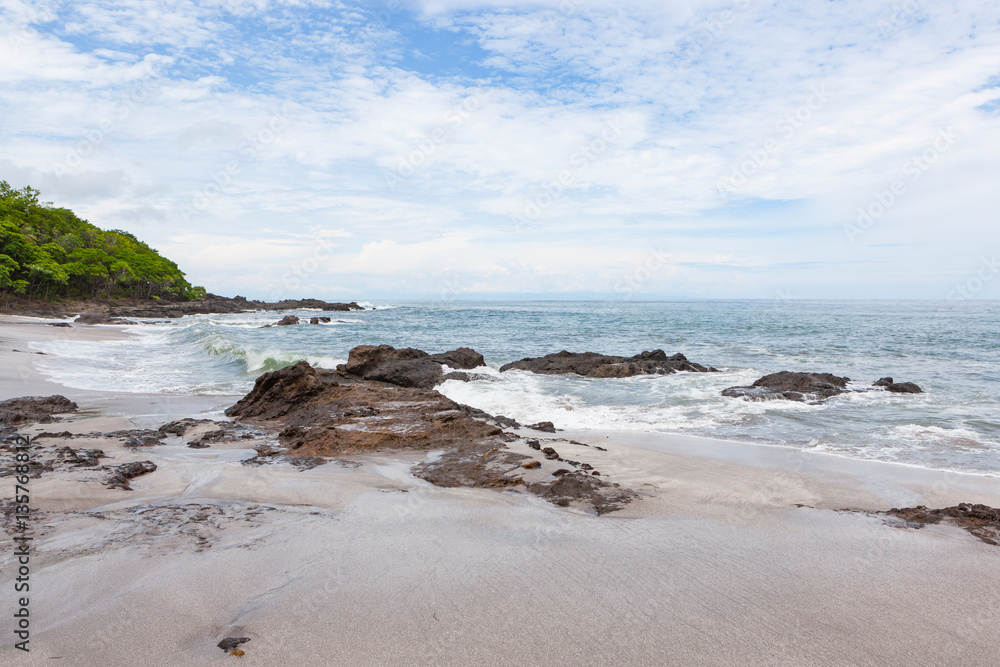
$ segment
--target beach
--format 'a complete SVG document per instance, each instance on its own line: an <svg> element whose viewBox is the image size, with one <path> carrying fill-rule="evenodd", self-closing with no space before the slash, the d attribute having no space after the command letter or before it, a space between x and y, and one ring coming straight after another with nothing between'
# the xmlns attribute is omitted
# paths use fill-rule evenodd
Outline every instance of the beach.
<svg viewBox="0 0 1000 667"><path fill-rule="evenodd" d="M131 480L133 491L106 488L92 469L58 469L31 481L34 541L31 571L31 653L23 654L5 632L0 657L22 664L140 664L201 665L232 658L215 645L226 636L251 638L241 646L247 664L626 664L992 664L999 649L1000 601L991 583L1000 577L1000 550L953 526L906 527L871 512L916 505L942 507L964 502L1000 505L996 478L932 471L890 463L852 460L827 454L677 435L570 429L550 435L521 431L528 437L544 437L565 453L584 449L607 479L637 491L640 497L619 511L600 516L575 508L560 508L524 491L437 487L412 475L408 468L427 457L418 452L344 457L303 471L289 463L240 465L255 453L250 442L222 443L196 450L174 442L136 451L111 438L43 438L46 446L103 449L112 465L149 459L157 470ZM21 432L87 433L151 427L179 417L220 417L221 410L239 398L113 395L62 388L33 373L28 343L38 339L128 335L112 327L59 327L6 317L0 327L3 398L62 393L80 404L81 412L60 423L26 427ZM2 551L4 617L13 617L13 546Z"/></svg>

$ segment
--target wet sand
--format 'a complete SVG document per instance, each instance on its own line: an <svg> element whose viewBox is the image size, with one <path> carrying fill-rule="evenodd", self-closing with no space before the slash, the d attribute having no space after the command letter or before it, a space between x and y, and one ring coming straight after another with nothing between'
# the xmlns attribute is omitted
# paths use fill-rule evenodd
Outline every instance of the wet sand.
<svg viewBox="0 0 1000 667"><path fill-rule="evenodd" d="M348 457L303 472L286 463L245 467L253 442L226 443L195 451L177 440L135 452L110 439L45 439L46 446L99 447L111 457L101 463L153 460L158 470L132 480L133 491L105 488L93 469L58 469L31 482L36 540L31 576L32 652L15 651L10 628L0 633L0 662L14 664L135 665L201 665L234 660L214 645L224 636L251 637L242 647L246 664L468 665L837 664L994 664L1000 648L999 550L954 527L933 525L919 530L892 525L879 516L836 509L882 510L903 505L979 502L1000 507L1000 480L852 460L817 453L680 436L588 431L539 435L566 457L582 452L610 479L642 494L622 511L600 517L572 508L559 508L525 492L435 487L408 472L425 454ZM83 418L22 430L83 433L156 425L181 416L213 415L232 402L223 397L191 398L101 394L60 388L36 376L26 349L33 336L126 335L106 327L54 328L34 323L0 324L0 397L62 393L81 404ZM0 616L11 620L14 602L12 541L0 551ZM0 477L3 499L13 493L13 480Z"/></svg>

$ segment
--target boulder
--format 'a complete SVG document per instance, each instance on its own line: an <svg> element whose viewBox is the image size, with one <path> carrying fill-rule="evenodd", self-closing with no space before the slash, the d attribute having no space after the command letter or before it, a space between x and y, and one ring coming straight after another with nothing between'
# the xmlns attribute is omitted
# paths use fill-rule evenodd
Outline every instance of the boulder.
<svg viewBox="0 0 1000 667"><path fill-rule="evenodd" d="M295 325L300 323L300 319L296 316L292 315L285 315L282 319L275 323L275 326L284 326Z"/></svg>
<svg viewBox="0 0 1000 667"><path fill-rule="evenodd" d="M551 433L555 433L556 429L552 422L545 421L525 426L526 428L543 432Z"/></svg>
<svg viewBox="0 0 1000 667"><path fill-rule="evenodd" d="M447 379L469 380L469 376L459 373L450 373L446 376L443 370L444 366L459 369L468 369L486 365L483 357L470 348L460 348L447 352L432 355L420 350L412 348L397 349L389 345L361 345L350 350L347 363L339 366L337 370L369 380L374 380L402 386L430 389Z"/></svg>
<svg viewBox="0 0 1000 667"><path fill-rule="evenodd" d="M910 393L914 394L923 392L919 386L912 382L896 383L892 377L882 377L873 384L874 387L883 387L888 391L895 393Z"/></svg>
<svg viewBox="0 0 1000 667"><path fill-rule="evenodd" d="M671 374L679 371L696 372L717 372L717 369L688 361L684 355L679 353L668 357L663 350L645 351L632 357L611 356L591 352L573 353L565 351L534 358L529 357L501 366L500 371L523 370L541 374L575 374L588 377L609 378L617 378L651 374Z"/></svg>
<svg viewBox="0 0 1000 667"><path fill-rule="evenodd" d="M766 400L781 399L797 401L814 400L822 400L845 392L849 378L836 376L828 373L809 373L782 371L759 378L751 386L731 387L722 391L722 395L732 397L741 397L751 400Z"/></svg>

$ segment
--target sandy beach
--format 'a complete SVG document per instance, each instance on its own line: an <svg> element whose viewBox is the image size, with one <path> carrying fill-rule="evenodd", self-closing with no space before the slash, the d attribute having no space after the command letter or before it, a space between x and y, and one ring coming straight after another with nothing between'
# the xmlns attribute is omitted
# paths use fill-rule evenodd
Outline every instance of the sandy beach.
<svg viewBox="0 0 1000 667"><path fill-rule="evenodd" d="M223 419L220 412L240 398L107 394L64 388L37 374L31 342L129 334L113 327L52 327L38 320L6 317L0 323L0 399L61 394L79 403L80 411L58 423L26 426L20 432L63 434L38 440L47 447L98 448L108 456L101 464L152 461L157 470L131 480L132 491L106 487L96 469L60 467L31 481L33 546L31 569L31 653L15 650L11 621L16 602L14 542L0 550L0 612L5 619L0 658L7 665L202 665L234 660L215 645L224 637L247 637L242 660L253 665L501 665L643 665L682 664L813 665L991 665L1000 651L999 548L947 524L916 529L869 512L919 505L942 507L970 502L1000 507L1000 485L995 477L940 472L783 448L672 435L586 430L521 434L544 439L564 453L583 451L608 479L640 494L621 511L601 516L575 508L561 508L523 491L438 487L412 475L409 468L436 453L348 456L304 470L287 462L242 465L255 455L253 438L194 449L187 446L197 430L146 448L127 448L120 439L64 436L156 427L179 417ZM5 501L14 495L13 477L0 479Z"/></svg>

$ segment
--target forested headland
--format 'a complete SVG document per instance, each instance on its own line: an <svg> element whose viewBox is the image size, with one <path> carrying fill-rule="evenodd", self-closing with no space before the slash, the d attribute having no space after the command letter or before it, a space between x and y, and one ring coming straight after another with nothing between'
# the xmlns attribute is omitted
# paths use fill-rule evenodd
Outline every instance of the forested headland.
<svg viewBox="0 0 1000 667"><path fill-rule="evenodd" d="M187 301L205 298L205 288L190 285L176 263L166 258L130 233L119 230L103 230L81 219L70 210L39 202L39 191L29 187L14 189L5 181L0 181L0 302L6 303L12 298L50 301L69 299L138 299Z"/></svg>

